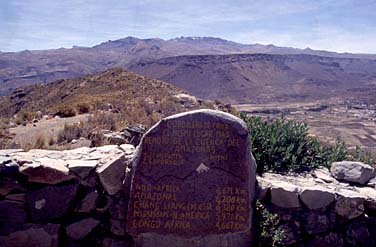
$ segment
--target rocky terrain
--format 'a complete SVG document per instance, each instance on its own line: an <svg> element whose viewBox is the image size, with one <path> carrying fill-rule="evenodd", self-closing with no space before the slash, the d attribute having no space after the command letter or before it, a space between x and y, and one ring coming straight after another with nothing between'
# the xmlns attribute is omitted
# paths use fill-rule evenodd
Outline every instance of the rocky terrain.
<svg viewBox="0 0 376 247"><path fill-rule="evenodd" d="M255 53L274 54L307 54L327 57L348 58L375 59L376 55L362 54L338 53L322 51L316 51L309 49L299 49L256 44L250 45L241 44L217 38L205 37L184 37L168 40L156 39L139 39L132 37L107 42L91 47L77 47L35 51L7 52L0 52L0 95L9 94L16 88L20 86L41 82L51 82L58 79L64 79L73 78L81 75L100 72L113 67L127 67L138 62L150 61L162 58L185 55L232 54L251 54Z"/></svg>
<svg viewBox="0 0 376 247"><path fill-rule="evenodd" d="M218 99L231 104L260 104L282 102L305 102L338 97L344 100L349 100L353 98L374 101L376 90L376 60L345 58L324 57L308 55L240 54L218 55L183 56L160 59L155 61L138 63L129 67L132 71L168 82L181 88L200 98L211 99Z"/></svg>

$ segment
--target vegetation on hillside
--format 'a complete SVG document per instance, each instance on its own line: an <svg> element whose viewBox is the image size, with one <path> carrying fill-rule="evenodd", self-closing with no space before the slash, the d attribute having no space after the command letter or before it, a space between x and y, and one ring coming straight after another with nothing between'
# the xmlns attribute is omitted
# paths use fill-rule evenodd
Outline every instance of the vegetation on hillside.
<svg viewBox="0 0 376 247"><path fill-rule="evenodd" d="M337 138L335 145L324 145L320 143L318 139L309 136L307 124L287 119L282 116L281 118L269 121L261 119L261 117L255 116L250 117L245 113L241 113L241 117L247 124L249 132L249 136L252 147L252 152L256 160L257 166L257 172L261 174L268 171L281 173L286 172L303 172L319 166L329 166L332 162L346 160L357 160L372 164L373 160L369 154L362 153L358 147L355 152L348 151L344 142Z"/></svg>

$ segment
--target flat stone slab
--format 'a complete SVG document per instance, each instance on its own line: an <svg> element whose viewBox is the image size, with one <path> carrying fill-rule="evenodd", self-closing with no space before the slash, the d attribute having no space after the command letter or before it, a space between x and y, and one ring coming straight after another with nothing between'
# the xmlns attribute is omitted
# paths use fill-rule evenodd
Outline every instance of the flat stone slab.
<svg viewBox="0 0 376 247"><path fill-rule="evenodd" d="M29 182L33 182L49 184L55 184L74 178L69 174L69 170L66 165L65 161L59 159L43 158L37 158L31 163L27 163L23 165L19 168L19 172L27 176Z"/></svg>
<svg viewBox="0 0 376 247"><path fill-rule="evenodd" d="M135 154L133 161L133 174L127 220L127 230L135 239L140 246L171 246L203 246L249 246L252 213L251 202L254 195L255 177L255 163L248 146L248 133L245 123L232 115L217 111L209 110L199 110L173 116L160 121L145 134Z"/></svg>

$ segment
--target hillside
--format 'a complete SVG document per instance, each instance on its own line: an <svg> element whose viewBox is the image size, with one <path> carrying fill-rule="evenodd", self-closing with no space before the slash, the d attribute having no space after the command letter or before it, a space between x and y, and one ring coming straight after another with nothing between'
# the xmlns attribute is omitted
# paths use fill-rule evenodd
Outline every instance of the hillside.
<svg viewBox="0 0 376 247"><path fill-rule="evenodd" d="M135 63L176 56L189 55L244 54L260 53L275 54L309 54L334 57L363 58L372 59L376 59L376 55L366 54L353 54L345 53L341 54L332 52L320 51L316 51L309 49L299 49L269 45L252 44L252 45L241 44L217 38L207 37L184 37L168 40L156 39L139 39L132 37L106 42L89 48L87 47L74 47L70 49L65 48L36 51L8 52L0 52L0 95L10 94L16 87L42 82L51 82L58 79L64 79L73 78L81 75L100 72L113 67L122 67L126 68Z"/></svg>
<svg viewBox="0 0 376 247"><path fill-rule="evenodd" d="M331 98L351 99L360 97L366 99L370 103L375 100L376 90L376 60L345 58L324 57L308 55L245 54L234 54L232 55L217 55L183 56L160 59L156 61L136 63L128 68L133 71L148 76L166 81L186 90L195 96L207 99L219 99L230 104L285 102L300 102Z"/></svg>
<svg viewBox="0 0 376 247"><path fill-rule="evenodd" d="M44 84L39 84L17 89L14 93L9 96L4 96L0 98L0 117L10 117L20 112L34 112L41 111L41 114L49 114L54 115L66 109L71 109L78 112L82 108L88 108L83 111L105 110L122 115L128 123L141 123L148 125L156 122L162 117L188 110L200 108L202 106L213 108L213 103L197 100L192 96L189 101L179 96L185 93L176 87L164 82L139 75L120 68L114 68L99 74L87 75L72 79L64 80L59 80L52 83Z"/></svg>

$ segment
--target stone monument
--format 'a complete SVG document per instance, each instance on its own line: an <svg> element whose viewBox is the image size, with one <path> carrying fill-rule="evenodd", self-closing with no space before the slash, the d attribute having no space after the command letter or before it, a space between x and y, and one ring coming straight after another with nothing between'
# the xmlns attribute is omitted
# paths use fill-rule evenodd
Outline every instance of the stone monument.
<svg viewBox="0 0 376 247"><path fill-rule="evenodd" d="M252 201L254 194L256 165L249 148L248 133L245 123L235 116L218 111L210 110L198 110L175 115L161 120L144 135L133 159L131 177L127 180L131 182L127 218L127 230L134 239L136 246L190 246L206 246L249 247L252 240L251 232L252 220Z"/></svg>

